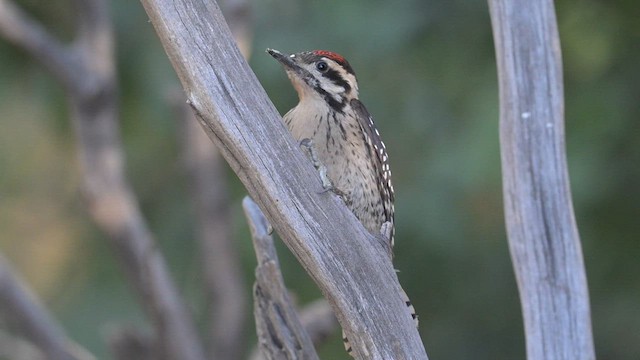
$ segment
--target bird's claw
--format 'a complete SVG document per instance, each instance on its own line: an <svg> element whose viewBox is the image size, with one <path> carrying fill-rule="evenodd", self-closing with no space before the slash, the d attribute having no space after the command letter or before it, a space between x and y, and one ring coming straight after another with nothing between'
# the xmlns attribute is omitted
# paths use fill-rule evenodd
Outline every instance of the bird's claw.
<svg viewBox="0 0 640 360"><path fill-rule="evenodd" d="M334 187L329 178L327 174L327 169L318 158L316 150L313 144L313 139L305 138L299 141L299 145L307 150L309 156L314 166L317 170L322 184L323 190L318 193L322 194L331 191L339 196L343 197L344 194L345 193Z"/></svg>

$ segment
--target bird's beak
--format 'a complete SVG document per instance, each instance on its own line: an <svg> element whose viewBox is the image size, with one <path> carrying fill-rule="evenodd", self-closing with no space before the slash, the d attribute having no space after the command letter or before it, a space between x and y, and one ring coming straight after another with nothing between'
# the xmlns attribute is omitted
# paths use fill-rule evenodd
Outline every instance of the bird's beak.
<svg viewBox="0 0 640 360"><path fill-rule="evenodd" d="M267 49L266 52L268 53L278 61L284 66L287 68L291 68L291 69L299 67L288 54L284 54L274 49Z"/></svg>
<svg viewBox="0 0 640 360"><path fill-rule="evenodd" d="M299 65L294 59L291 55L285 54L273 49L267 49L266 51L279 62L283 65L285 69L290 76L293 75L307 83L308 85L313 87L317 85L316 83L317 81L310 72Z"/></svg>

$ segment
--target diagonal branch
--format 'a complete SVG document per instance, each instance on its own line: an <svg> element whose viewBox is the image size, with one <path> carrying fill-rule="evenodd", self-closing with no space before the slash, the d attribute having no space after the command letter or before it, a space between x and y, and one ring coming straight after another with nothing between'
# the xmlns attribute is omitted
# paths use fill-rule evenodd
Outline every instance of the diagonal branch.
<svg viewBox="0 0 640 360"><path fill-rule="evenodd" d="M70 49L51 36L45 28L38 22L33 19L10 0L0 0L0 34L7 40L23 50L46 67L66 89L71 89L76 83L80 81L79 76L74 70L77 65L74 58L70 55Z"/></svg>
<svg viewBox="0 0 640 360"><path fill-rule="evenodd" d="M202 0L142 0L143 4L181 81L186 93L204 128L284 241L316 283L329 301L354 348L354 355L359 358L378 359L427 359L426 352L401 295L401 289L389 257L378 239L367 232L339 198L329 193L320 193L321 185L317 174L286 129L280 117L239 51L215 2Z"/></svg>
<svg viewBox="0 0 640 360"><path fill-rule="evenodd" d="M27 288L24 282L14 273L6 259L0 254L0 315L7 318L18 327L19 332L51 360L91 360L95 358L80 346L71 342L65 335L63 330L37 300L31 290ZM9 351L8 346L3 346L4 351ZM15 354L7 354L13 357ZM7 336L2 338L8 340Z"/></svg>

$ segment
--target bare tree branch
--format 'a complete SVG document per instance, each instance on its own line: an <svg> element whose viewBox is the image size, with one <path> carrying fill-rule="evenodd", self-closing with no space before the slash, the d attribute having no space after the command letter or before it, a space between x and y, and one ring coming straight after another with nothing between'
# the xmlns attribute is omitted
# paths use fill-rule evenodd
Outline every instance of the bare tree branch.
<svg viewBox="0 0 640 360"><path fill-rule="evenodd" d="M306 331L314 346L317 348L325 342L339 327L339 325L331 307L325 299L319 299L307 305L303 308L298 310L299 320ZM256 346L249 357L250 360L261 360L265 358Z"/></svg>
<svg viewBox="0 0 640 360"><path fill-rule="evenodd" d="M254 312L258 337L259 345L265 358L270 360L275 359L289 360L302 359L319 359L312 342L301 323L290 299L280 271L280 267L273 240L269 232L268 222L256 204L248 196L243 201L243 206L251 231L253 243L257 258L256 279L254 286Z"/></svg>
<svg viewBox="0 0 640 360"><path fill-rule="evenodd" d="M75 83L79 82L78 75L74 70L76 64L75 60L70 56L70 52L68 48L53 37L43 28L41 24L31 18L10 0L0 0L0 34L11 43L21 48L46 67L66 89L71 89Z"/></svg>
<svg viewBox="0 0 640 360"><path fill-rule="evenodd" d="M506 223L510 248L520 293L526 333L528 359L595 359L591 327L588 291L580 241L573 211L566 160L564 137L564 105L560 46L553 1L505 0L490 0L490 5L499 75L501 112L500 131Z"/></svg>
<svg viewBox="0 0 640 360"><path fill-rule="evenodd" d="M78 140L78 151L83 173L83 190L89 211L96 222L108 235L125 269L128 278L138 292L142 304L154 323L160 345L169 359L203 360L204 354L192 321L171 279L167 265L154 240L141 213L137 200L124 173L124 159L119 135L115 64L113 52L113 33L107 11L107 3L103 0L77 0L79 21L76 41L73 47L63 48L39 25L25 16L6 0L1 0L2 12L0 16L0 27L5 35L18 46L30 52L58 77L68 91L72 116Z"/></svg>
<svg viewBox="0 0 640 360"><path fill-rule="evenodd" d="M7 319L18 328L18 332L39 349L46 359L53 360L90 360L95 359L91 354L69 340L62 329L38 301L35 296L22 280L17 277L4 257L0 254L0 315ZM25 351L22 344L13 342L11 348L1 347L6 351L12 349L16 351ZM11 341L9 337L5 336L0 340ZM10 358L18 358L18 354L13 353Z"/></svg>
<svg viewBox="0 0 640 360"><path fill-rule="evenodd" d="M285 243L316 282L332 306L354 348L354 356L363 359L427 359L426 352L401 295L401 289L389 257L386 253L379 238L367 232L339 198L331 193L320 193L321 185L317 173L286 129L280 117L239 51L215 2L202 0L142 0L145 8L181 81L189 100L207 132L241 180L254 200L258 203Z"/></svg>
<svg viewBox="0 0 640 360"><path fill-rule="evenodd" d="M191 108L185 102L181 92L173 98L180 123L180 129L182 134L183 156L190 182L189 190L196 211L197 231L204 269L205 289L208 302L208 322L210 326L211 358L220 360L231 359L240 359L246 349L244 332L247 310L246 294L238 254L233 242L232 225L225 170L226 166L224 160L197 122Z"/></svg>

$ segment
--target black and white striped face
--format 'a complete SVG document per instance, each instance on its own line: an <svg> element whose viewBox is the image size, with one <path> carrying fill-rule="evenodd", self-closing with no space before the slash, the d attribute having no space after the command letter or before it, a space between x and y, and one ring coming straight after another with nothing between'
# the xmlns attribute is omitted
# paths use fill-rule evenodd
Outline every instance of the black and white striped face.
<svg viewBox="0 0 640 360"><path fill-rule="evenodd" d="M274 50L268 49L268 53L282 63L301 101L310 100L321 100L325 102L335 111L341 112L351 99L358 99L358 87L354 71L346 60L341 56L333 52L318 50L287 55Z"/></svg>

